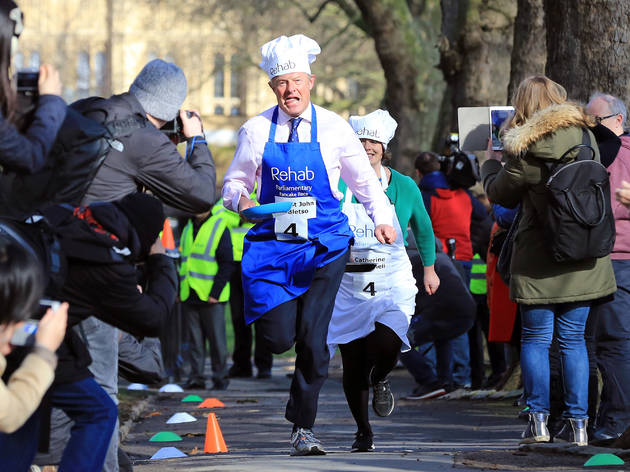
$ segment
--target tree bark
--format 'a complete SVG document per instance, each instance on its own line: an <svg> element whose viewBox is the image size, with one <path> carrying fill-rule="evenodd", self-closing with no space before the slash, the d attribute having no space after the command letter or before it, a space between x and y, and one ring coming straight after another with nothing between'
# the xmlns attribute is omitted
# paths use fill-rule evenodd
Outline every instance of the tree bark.
<svg viewBox="0 0 630 472"><path fill-rule="evenodd" d="M545 74L565 87L570 98L580 101L586 101L593 92L600 91L617 96L627 103L630 98L630 3L626 1L608 0L544 0L545 14L547 29L547 49L548 57Z"/></svg>
<svg viewBox="0 0 630 472"><path fill-rule="evenodd" d="M421 69L418 59L422 54L422 45L406 0L355 0L364 21L371 32L375 43L375 48L384 72L386 81L385 104L388 110L398 123L396 137L391 146L394 166L403 172L410 173L413 169L413 161L420 148L421 103L419 98L417 79Z"/></svg>
<svg viewBox="0 0 630 472"><path fill-rule="evenodd" d="M543 0L518 0L518 9L514 27L514 38L511 59L510 82L508 88L508 100L510 100L514 92L522 80L530 76L544 74L547 56L546 31L544 16Z"/></svg>
<svg viewBox="0 0 630 472"><path fill-rule="evenodd" d="M507 101L507 92L513 36L514 20L517 8L516 0L442 0L442 38L439 45L441 57L439 66L447 83L447 88L440 112L439 124L434 141L434 148L438 149L442 148L444 137L457 128L457 108L464 106L504 105Z"/></svg>

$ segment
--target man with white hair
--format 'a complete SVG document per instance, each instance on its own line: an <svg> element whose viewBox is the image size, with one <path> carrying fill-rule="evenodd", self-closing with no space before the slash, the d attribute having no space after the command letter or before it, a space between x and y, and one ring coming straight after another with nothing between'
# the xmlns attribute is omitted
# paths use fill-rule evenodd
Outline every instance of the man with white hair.
<svg viewBox="0 0 630 472"><path fill-rule="evenodd" d="M348 257L348 249L353 237L347 218L340 210L341 193L337 189L340 175L364 206L375 226L374 232L379 242L391 244L396 238L390 207L360 142L350 125L342 117L311 103L310 96L315 80L309 67L321 50L314 40L298 34L290 37L282 36L262 46L262 67L269 76L269 85L277 97L277 105L246 122L240 129L235 155L224 179L223 200L227 208L240 213L256 204L249 197L257 182L258 200L262 205L284 201L292 202L291 210L260 221L246 235L242 264L242 273L246 322L259 320L257 325L272 352L281 353L296 345L295 369L285 416L293 425L291 440L291 455L322 455L326 451L312 433L319 392L327 376L329 357L326 339L335 298Z"/></svg>
<svg viewBox="0 0 630 472"><path fill-rule="evenodd" d="M623 134L627 116L626 107L620 99L611 95L596 93L591 98L587 106L587 110L601 126L596 127L595 132L602 155L602 163L606 165L610 175L611 200L616 228L616 238L611 257L618 289L613 299L605 303L594 306L591 310L587 332L593 343L598 367L602 375L603 385L594 434L594 439L604 440L614 438L622 434L630 424L630 209L615 199L614 191L622 187L622 181L630 181L630 136Z"/></svg>

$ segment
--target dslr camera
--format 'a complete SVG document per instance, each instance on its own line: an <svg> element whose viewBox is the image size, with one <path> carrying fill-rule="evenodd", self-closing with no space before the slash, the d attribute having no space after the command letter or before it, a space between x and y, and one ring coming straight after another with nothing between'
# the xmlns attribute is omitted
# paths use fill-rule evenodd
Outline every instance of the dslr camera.
<svg viewBox="0 0 630 472"><path fill-rule="evenodd" d="M480 167L477 157L473 154L465 153L458 148L459 140L458 133L450 133L445 140L445 154L438 157L440 164L440 171L445 174L449 185L454 189L461 188L466 189L476 184L480 179Z"/></svg>
<svg viewBox="0 0 630 472"><path fill-rule="evenodd" d="M180 112L178 111L176 118L168 122L163 126L160 129L163 133L167 135L174 144L178 144L186 140L186 137L183 133L183 123L180 116ZM189 119L195 114L190 111L186 111L186 115Z"/></svg>

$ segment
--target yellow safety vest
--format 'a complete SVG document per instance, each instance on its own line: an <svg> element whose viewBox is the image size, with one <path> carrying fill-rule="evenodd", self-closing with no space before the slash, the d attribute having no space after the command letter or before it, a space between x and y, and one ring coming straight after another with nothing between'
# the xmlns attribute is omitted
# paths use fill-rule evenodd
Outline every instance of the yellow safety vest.
<svg viewBox="0 0 630 472"><path fill-rule="evenodd" d="M483 295L487 293L486 271L487 265L481 258L479 254L475 254L472 260L471 276L470 285L470 293L478 295Z"/></svg>
<svg viewBox="0 0 630 472"><path fill-rule="evenodd" d="M224 220L230 232L230 234L233 250L234 261L238 262L242 261L244 241L245 236L249 230L254 224L246 222L241 222L240 214L227 209L219 202L213 207L212 214L221 218Z"/></svg>
<svg viewBox="0 0 630 472"><path fill-rule="evenodd" d="M223 232L228 229L225 221L217 215L211 217L203 223L193 241L193 225L190 219L182 232L180 243L181 260L180 269L180 298L183 302L189 298L191 288L202 301L207 301L213 285L215 276L218 271L218 264L216 260L216 251ZM230 287L228 282L221 292L218 301L224 302L229 300L230 292Z"/></svg>

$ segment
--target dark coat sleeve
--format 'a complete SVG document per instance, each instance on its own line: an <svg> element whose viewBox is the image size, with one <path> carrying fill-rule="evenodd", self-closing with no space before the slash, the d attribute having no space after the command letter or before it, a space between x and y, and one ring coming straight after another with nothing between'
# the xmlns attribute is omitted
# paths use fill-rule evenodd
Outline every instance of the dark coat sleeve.
<svg viewBox="0 0 630 472"><path fill-rule="evenodd" d="M229 230L226 228L221 236L216 253L216 257L218 265L218 270L216 274L210 296L216 299L218 299L225 286L229 281L235 269L235 264L233 256L233 249Z"/></svg>
<svg viewBox="0 0 630 472"><path fill-rule="evenodd" d="M63 99L55 95L43 95L39 97L38 106L35 112L33 121L23 135L13 125L0 115L0 163L5 169L30 174L38 171L43 167L65 117L67 108Z"/></svg>
<svg viewBox="0 0 630 472"><path fill-rule="evenodd" d="M147 261L147 290L141 294L137 288L137 274L134 266L129 263L103 264L70 264L68 277L63 291L64 301L70 302L70 309L73 315L82 318L93 315L105 322L137 336L158 336L175 300L177 282L175 269L171 259L163 255L151 255Z"/></svg>
<svg viewBox="0 0 630 472"><path fill-rule="evenodd" d="M150 190L165 203L177 209L194 214L202 213L209 210L216 201L216 171L214 161L207 145L200 136L190 140L186 160L181 156L173 143L162 133L153 129L150 136L145 135L150 131L138 133L131 142L133 147L129 153L142 156L137 171L136 180Z"/></svg>

